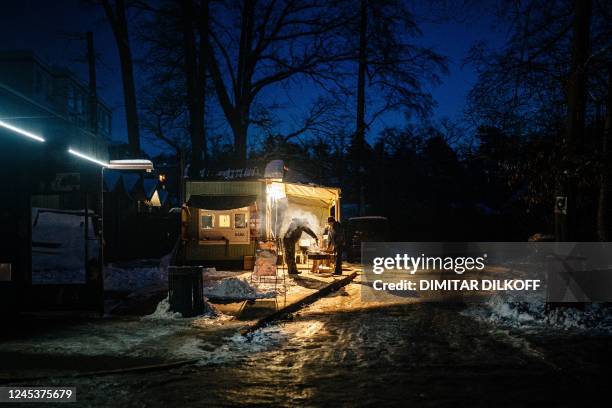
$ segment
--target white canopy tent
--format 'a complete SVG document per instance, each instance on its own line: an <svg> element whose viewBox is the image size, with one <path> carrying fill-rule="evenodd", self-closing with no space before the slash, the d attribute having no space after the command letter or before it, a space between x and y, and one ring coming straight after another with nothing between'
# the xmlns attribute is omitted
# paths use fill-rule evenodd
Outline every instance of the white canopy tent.
<svg viewBox="0 0 612 408"><path fill-rule="evenodd" d="M292 218L305 218L317 234L321 234L329 216L334 215L336 219L340 219L340 189L295 183L273 182L268 185L268 207L270 216L266 218L270 219L269 231L282 235L287 228Z"/></svg>

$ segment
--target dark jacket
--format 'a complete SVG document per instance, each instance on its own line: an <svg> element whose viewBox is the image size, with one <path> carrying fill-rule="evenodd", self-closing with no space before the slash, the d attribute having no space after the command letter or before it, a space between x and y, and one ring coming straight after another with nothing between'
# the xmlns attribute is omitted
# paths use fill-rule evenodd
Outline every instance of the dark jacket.
<svg viewBox="0 0 612 408"><path fill-rule="evenodd" d="M333 248L342 248L345 242L343 229L339 221L335 221L332 225L328 227L327 232L328 230L328 248L332 249Z"/></svg>
<svg viewBox="0 0 612 408"><path fill-rule="evenodd" d="M317 235L307 226L299 222L293 221L289 226L285 234L283 239L287 241L296 242L300 239L302 233L306 233L315 239L318 239Z"/></svg>

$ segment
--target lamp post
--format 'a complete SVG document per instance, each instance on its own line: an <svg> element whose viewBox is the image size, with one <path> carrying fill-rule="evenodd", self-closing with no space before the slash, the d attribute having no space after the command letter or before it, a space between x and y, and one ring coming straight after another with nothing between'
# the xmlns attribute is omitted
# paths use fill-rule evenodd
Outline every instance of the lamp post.
<svg viewBox="0 0 612 408"><path fill-rule="evenodd" d="M100 303L101 307L101 314L104 314L104 304L103 300L104 284L104 278L103 271L104 265L103 261L104 253L104 169L127 170L143 170L149 172L154 169L153 164L150 160L139 159L123 160L112 160L108 162L104 162L69 147L68 152L72 155L89 162L99 165L101 169L100 196L100 223L99 228L101 240L99 247L99 266L100 274L99 283L102 296ZM87 234L87 221L86 224L85 222ZM87 214L85 216L87 220Z"/></svg>
<svg viewBox="0 0 612 408"><path fill-rule="evenodd" d="M152 161L140 159L128 160L112 160L108 162L102 161L69 147L68 153L81 159L97 165L101 167L100 200L100 223L99 228L101 239L99 248L100 278L98 279L102 296L100 304L102 313L104 312L103 293L104 288L103 271L104 239L103 228L104 202L103 197L104 169L133 170L144 170L148 172L152 171L154 167ZM6 129L27 139L42 143L46 142L46 139L42 136L34 133L30 131L6 122L0 119L0 128ZM86 199L85 212L85 238L87 239L88 229L88 225L87 221L88 217L87 201ZM87 269L87 241L85 243L86 247L85 251L86 257L85 261Z"/></svg>

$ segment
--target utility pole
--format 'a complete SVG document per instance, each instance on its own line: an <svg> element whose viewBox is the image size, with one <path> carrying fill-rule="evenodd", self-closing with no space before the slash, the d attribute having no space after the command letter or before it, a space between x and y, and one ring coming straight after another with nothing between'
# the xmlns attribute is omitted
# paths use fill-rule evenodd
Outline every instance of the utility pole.
<svg viewBox="0 0 612 408"><path fill-rule="evenodd" d="M87 46L87 56L89 76L89 125L91 130L94 134L98 134L97 99L97 86L95 60L95 53L93 35L91 31L86 32Z"/></svg>
<svg viewBox="0 0 612 408"><path fill-rule="evenodd" d="M586 67L589 54L589 43L590 23L592 0L574 0L574 15L571 57L571 71L568 84L566 126L561 146L562 153L561 172L557 179L557 191L555 195L555 233L557 241L566 241L575 239L574 223L570 222L575 218L576 207L575 184L575 173L577 151L576 146L584 135L586 95Z"/></svg>
<svg viewBox="0 0 612 408"><path fill-rule="evenodd" d="M91 270L92 266L89 262L89 224L90 220L88 200L89 198L89 193L85 193L84 202L84 221L85 257L85 266L88 285L91 281L96 286L98 296L97 303L99 307L100 314L104 315L104 283L103 279L104 263L104 238L103 215L104 207L103 203L104 199L104 168L102 168L99 174L99 182L100 188L99 192L98 207L99 217L96 222L98 226L99 240L97 270L93 275ZM91 132L98 136L98 113L97 86L93 32L87 31L86 36L87 48L87 52L89 96L88 100L89 104L89 114L88 121ZM92 223L94 218L92 215Z"/></svg>

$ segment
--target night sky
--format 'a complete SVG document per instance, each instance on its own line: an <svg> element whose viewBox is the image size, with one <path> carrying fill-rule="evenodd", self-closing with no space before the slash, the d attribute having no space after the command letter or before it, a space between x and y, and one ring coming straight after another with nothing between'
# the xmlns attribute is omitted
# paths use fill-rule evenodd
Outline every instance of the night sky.
<svg viewBox="0 0 612 408"><path fill-rule="evenodd" d="M83 62L85 53L85 41L77 39L78 35L88 30L93 31L99 59L97 68L99 93L113 111L113 140L126 140L125 121L119 64L113 36L100 7L89 6L78 0L48 1L38 0L3 1L2 20L0 27L0 50L25 49L34 50L38 56L52 63L68 67L82 79L87 79L86 66ZM504 40L503 26L493 16L494 5L486 6L481 5L475 10L464 10L463 17L438 21L427 14L428 10L416 12L428 17L419 23L423 34L419 41L425 45L432 46L441 54L449 58L449 75L443 77L441 86L428 87L437 103L434 113L435 120L446 117L460 121L464 109L466 96L477 77L472 66L463 64L468 51L475 42L483 40L495 47L502 45ZM395 114L385 116L369 130L370 139L386 125L402 124L403 116ZM143 146L149 154L156 154L160 149L144 139ZM302 108L299 101L293 100L298 111Z"/></svg>

